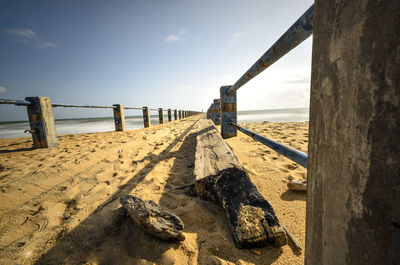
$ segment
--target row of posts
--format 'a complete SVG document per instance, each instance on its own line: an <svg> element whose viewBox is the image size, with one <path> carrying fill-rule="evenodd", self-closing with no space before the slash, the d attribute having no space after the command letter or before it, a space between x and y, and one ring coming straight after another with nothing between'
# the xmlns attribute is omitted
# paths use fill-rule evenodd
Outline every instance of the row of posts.
<svg viewBox="0 0 400 265"><path fill-rule="evenodd" d="M231 127L231 123L237 124L237 106L236 91L229 95L228 96L228 91L231 86L222 86L220 89L220 99L214 99L212 104L210 106L207 111L207 118L212 120L215 125L221 125L221 136L225 139L237 136L237 131L236 127L232 126Z"/></svg>
<svg viewBox="0 0 400 265"><path fill-rule="evenodd" d="M58 147L52 104L50 98L46 97L27 97L25 100L30 102L31 104L27 106L28 115L34 147ZM125 121L124 108L122 104L114 104L113 109L115 128L116 131L125 131ZM168 117L168 122L172 122L172 110L174 113L174 120L186 118L201 113L195 111L181 110L173 109L175 110L167 109ZM146 106L142 107L144 126L146 128L151 126L150 117L150 109ZM160 124L164 124L164 113L163 108L159 108L158 111Z"/></svg>

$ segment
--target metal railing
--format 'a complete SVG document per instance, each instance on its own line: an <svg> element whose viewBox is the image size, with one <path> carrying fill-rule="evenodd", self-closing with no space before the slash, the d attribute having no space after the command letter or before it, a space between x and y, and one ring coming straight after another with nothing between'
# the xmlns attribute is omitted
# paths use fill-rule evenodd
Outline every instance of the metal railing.
<svg viewBox="0 0 400 265"><path fill-rule="evenodd" d="M125 107L121 104L107 105L85 105L65 104L51 103L50 98L44 97L29 97L24 100L0 99L0 104L6 104L20 106L27 106L30 130L25 130L31 132L32 136L34 147L54 147L58 146L55 128L55 122L52 108L58 107L69 108L85 108L108 109L113 109L115 128L116 131L125 131L125 119L124 110L142 110L143 116L144 127L151 127L151 122L150 111L158 111L159 124L164 124L164 110L168 113L168 122L172 122L172 110L173 112L175 120L182 119L194 115L201 113L202 112L183 110L157 108L159 109L144 107ZM179 117L177 114L179 111Z"/></svg>
<svg viewBox="0 0 400 265"><path fill-rule="evenodd" d="M236 130L240 131L288 158L306 168L308 164L308 156L304 153L255 133L238 125L237 124L236 91L241 87L270 66L310 36L312 35L313 30L314 4L271 46L232 86L224 86L220 88L220 99L214 99L214 100L207 112L207 118L212 119L216 125L221 124L221 133L223 138L229 138L237 135Z"/></svg>

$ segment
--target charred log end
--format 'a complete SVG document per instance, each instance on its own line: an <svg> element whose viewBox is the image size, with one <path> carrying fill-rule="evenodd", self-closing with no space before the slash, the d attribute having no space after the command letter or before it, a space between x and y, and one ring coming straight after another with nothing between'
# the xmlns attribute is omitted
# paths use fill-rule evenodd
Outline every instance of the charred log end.
<svg viewBox="0 0 400 265"><path fill-rule="evenodd" d="M236 228L234 232L233 231L235 243L238 248L246 248L261 247L265 246L269 243L273 243L275 247L280 247L287 244L287 239L286 234L280 225L278 224L271 226L268 223L265 218L265 213L261 208L248 205L244 205L240 209L236 223Z"/></svg>

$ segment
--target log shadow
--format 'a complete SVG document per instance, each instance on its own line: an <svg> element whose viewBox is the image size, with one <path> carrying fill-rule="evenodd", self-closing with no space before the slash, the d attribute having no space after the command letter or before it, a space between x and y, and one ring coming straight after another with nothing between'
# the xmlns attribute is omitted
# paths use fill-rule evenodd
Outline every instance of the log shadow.
<svg viewBox="0 0 400 265"><path fill-rule="evenodd" d="M37 149L36 147L32 147L28 148L21 148L5 150L0 150L0 154L12 153L26 151L31 151Z"/></svg>
<svg viewBox="0 0 400 265"><path fill-rule="evenodd" d="M180 189L178 190L174 187L190 184L195 181L195 176L194 172L195 164L195 157L197 141L197 133L192 133L186 137L179 150L167 180L166 188L158 204L164 209L174 213L180 217L184 224L184 232L192 234L185 240L193 240L193 236L198 249L198 256L188 251L189 258L188 264L222 264L223 260L239 264L243 261L259 264L271 264L276 261L282 253L282 248L277 249L271 245L261 249L264 255L258 256L247 249L237 249L233 240L229 226L229 222L224 209L209 201L205 201L196 196L190 196L187 191ZM201 133L206 133L206 129Z"/></svg>
<svg viewBox="0 0 400 265"><path fill-rule="evenodd" d="M85 262L103 264L137 264L144 260L152 262L158 262L166 251L178 247L177 243L161 241L157 238L146 233L137 227L123 209L116 204L111 203L118 200L121 195L128 194L136 187L159 162L176 156L178 152L170 152L176 145L185 138L188 133L196 124L199 120L194 120L192 124L166 148L158 155L150 154L142 160L152 160L152 162L136 173L126 184L120 186L116 192L110 196L108 200L97 208L95 211L77 225L73 230L69 231L65 228L58 234L55 245L39 258L34 264L84 264Z"/></svg>
<svg viewBox="0 0 400 265"><path fill-rule="evenodd" d="M306 201L306 192L300 191L296 191L288 190L283 193L282 193L280 197L282 200L289 201L296 201L294 200Z"/></svg>

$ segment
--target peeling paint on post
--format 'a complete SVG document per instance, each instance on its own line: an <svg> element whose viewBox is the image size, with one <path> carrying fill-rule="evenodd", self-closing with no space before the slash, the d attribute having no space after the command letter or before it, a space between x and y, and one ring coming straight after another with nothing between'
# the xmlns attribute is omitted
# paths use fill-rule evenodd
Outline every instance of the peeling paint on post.
<svg viewBox="0 0 400 265"><path fill-rule="evenodd" d="M158 109L159 115L159 124L163 124L164 122L164 120L163 109L161 108Z"/></svg>
<svg viewBox="0 0 400 265"><path fill-rule="evenodd" d="M124 109L122 104L114 104L113 106L114 106L117 108L113 108L114 119L115 125L115 130L118 131L124 131L125 129L125 124Z"/></svg>
<svg viewBox="0 0 400 265"><path fill-rule="evenodd" d="M147 128L151 126L150 118L149 109L148 107L144 106L143 108L142 106L143 114L144 128Z"/></svg>
<svg viewBox="0 0 400 265"><path fill-rule="evenodd" d="M215 125L220 125L221 123L221 118L220 107L220 103L219 99L214 99L214 104L215 118L215 122L214 120Z"/></svg>
<svg viewBox="0 0 400 265"><path fill-rule="evenodd" d="M32 132L33 146L36 147L46 148L57 147L58 145L55 127L54 117L50 98L46 97L28 97L24 100L31 102L31 105L27 106L27 109L30 126Z"/></svg>
<svg viewBox="0 0 400 265"><path fill-rule="evenodd" d="M221 136L225 139L237 136L237 131L236 127L231 126L230 123L237 124L237 108L236 91L234 91L232 95L226 95L231 86L223 86L220 88L220 92L221 124Z"/></svg>
<svg viewBox="0 0 400 265"><path fill-rule="evenodd" d="M168 109L168 122L171 122L172 118L171 111L171 109Z"/></svg>
<svg viewBox="0 0 400 265"><path fill-rule="evenodd" d="M177 113L177 109L174 109L174 120L177 120L178 116Z"/></svg>

